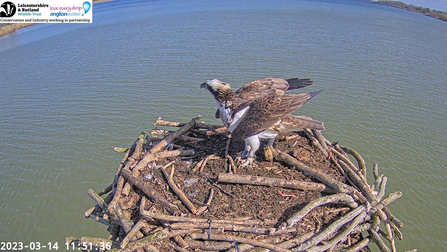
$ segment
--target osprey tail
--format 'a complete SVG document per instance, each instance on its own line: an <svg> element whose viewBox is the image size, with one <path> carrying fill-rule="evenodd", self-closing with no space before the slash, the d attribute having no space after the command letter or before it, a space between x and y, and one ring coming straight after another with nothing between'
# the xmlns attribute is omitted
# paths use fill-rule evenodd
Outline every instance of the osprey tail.
<svg viewBox="0 0 447 252"><path fill-rule="evenodd" d="M288 81L289 86L287 90L287 91L297 89L306 87L312 85L313 83L314 82L309 79L302 79L296 78L292 78L290 79L286 79L287 83Z"/></svg>

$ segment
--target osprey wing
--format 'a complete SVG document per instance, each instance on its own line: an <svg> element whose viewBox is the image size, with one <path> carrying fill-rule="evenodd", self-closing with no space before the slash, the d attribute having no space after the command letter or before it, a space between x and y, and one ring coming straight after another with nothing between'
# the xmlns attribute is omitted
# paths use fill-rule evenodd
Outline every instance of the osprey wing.
<svg viewBox="0 0 447 252"><path fill-rule="evenodd" d="M317 94L318 93L305 93L293 95L284 95L276 94L255 99L249 105L250 107L240 120L239 124L235 128L232 133L232 138L239 141L265 130L274 125L281 117L290 113L301 107L307 101Z"/></svg>
<svg viewBox="0 0 447 252"><path fill-rule="evenodd" d="M296 78L288 79L283 79L279 77L270 77L263 79L259 80L248 83L235 92L238 96L244 100L253 100L261 97L275 94L278 91L287 92L285 91L301 88L312 85L312 81L309 79L300 79Z"/></svg>

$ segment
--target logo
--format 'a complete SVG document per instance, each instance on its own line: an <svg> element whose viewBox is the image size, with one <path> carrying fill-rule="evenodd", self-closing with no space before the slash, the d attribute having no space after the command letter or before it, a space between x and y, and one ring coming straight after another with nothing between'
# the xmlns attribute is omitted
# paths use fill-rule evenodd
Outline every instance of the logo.
<svg viewBox="0 0 447 252"><path fill-rule="evenodd" d="M12 17L16 12L16 7L14 3L8 1L3 3L0 6L0 17Z"/></svg>

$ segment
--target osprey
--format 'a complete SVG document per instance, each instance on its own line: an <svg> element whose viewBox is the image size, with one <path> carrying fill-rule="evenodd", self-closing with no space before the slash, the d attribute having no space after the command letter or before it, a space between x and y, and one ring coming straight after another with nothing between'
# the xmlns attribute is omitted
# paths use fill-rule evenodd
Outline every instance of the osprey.
<svg viewBox="0 0 447 252"><path fill-rule="evenodd" d="M292 90L312 85L312 81L308 79L302 79L294 78L286 80L278 77L272 77L248 83L235 92L232 90L230 85L214 78L206 81L199 86L202 88L206 88L215 98L217 105L216 118L221 118L223 123L231 133L231 137L237 141L245 140L245 149L242 156L247 158L242 166L253 165L253 161L254 153L259 149L261 139L269 139L268 146L272 145L275 138L279 132L294 131L298 131L305 128L319 130L323 130L324 126L323 122L313 120L309 117L291 115L291 113L299 108L306 102L318 94L320 91L310 93L306 93L285 95L286 91Z"/></svg>

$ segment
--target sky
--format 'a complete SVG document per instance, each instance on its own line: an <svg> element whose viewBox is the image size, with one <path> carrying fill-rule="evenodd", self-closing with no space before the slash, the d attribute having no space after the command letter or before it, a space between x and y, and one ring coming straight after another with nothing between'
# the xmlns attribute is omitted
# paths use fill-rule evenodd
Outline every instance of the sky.
<svg viewBox="0 0 447 252"><path fill-rule="evenodd" d="M443 11L447 11L447 0L399 0L408 4L414 4L412 5L427 7L427 8L439 10Z"/></svg>

